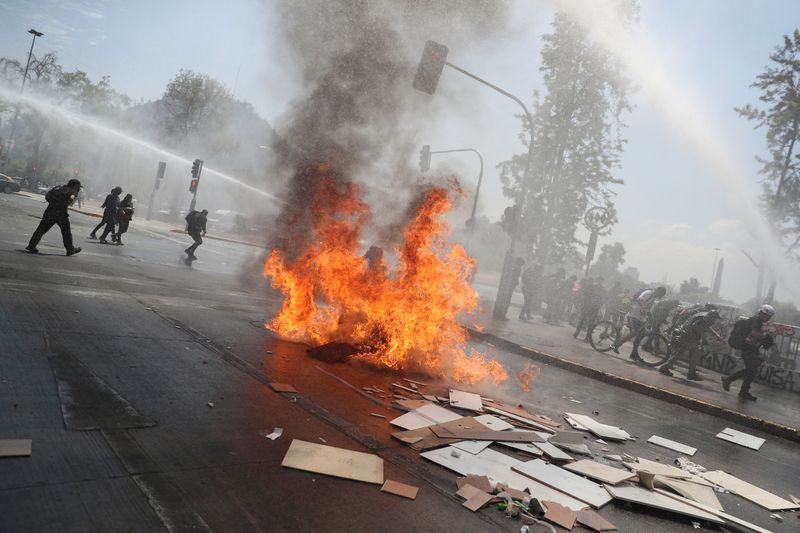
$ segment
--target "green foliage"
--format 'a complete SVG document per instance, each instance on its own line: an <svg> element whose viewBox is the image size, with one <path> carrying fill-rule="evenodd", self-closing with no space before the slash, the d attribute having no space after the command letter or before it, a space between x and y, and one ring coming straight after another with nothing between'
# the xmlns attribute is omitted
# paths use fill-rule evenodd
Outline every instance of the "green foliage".
<svg viewBox="0 0 800 533"><path fill-rule="evenodd" d="M161 101L165 113L164 118L164 125L167 133L177 138L185 138L189 135L198 132L202 127L211 128L219 126L224 116L225 108L233 102L230 92L219 82L211 78L207 75L196 73L190 70L181 70L167 85L166 89Z"/></svg>
<svg viewBox="0 0 800 533"><path fill-rule="evenodd" d="M616 242L617 243L603 245L596 260L590 268L590 276L601 276L605 279L612 279L615 275L619 273L618 269L625 261L625 249L622 243Z"/></svg>
<svg viewBox="0 0 800 533"><path fill-rule="evenodd" d="M628 100L631 85L618 60L607 51L592 41L582 27L564 14L557 13L554 20L552 33L544 35L540 69L547 93L542 97L536 94L533 117L533 179L528 185L522 182L527 154L517 155L499 165L505 194L513 199L525 192L521 237L532 251L556 264L579 257L575 232L587 208L597 205L609 208L615 221L611 185L623 183L612 174L619 165L624 145L622 115L631 109ZM636 16L636 4L626 2L619 16L628 22ZM527 144L530 130L527 120L523 119L522 141Z"/></svg>

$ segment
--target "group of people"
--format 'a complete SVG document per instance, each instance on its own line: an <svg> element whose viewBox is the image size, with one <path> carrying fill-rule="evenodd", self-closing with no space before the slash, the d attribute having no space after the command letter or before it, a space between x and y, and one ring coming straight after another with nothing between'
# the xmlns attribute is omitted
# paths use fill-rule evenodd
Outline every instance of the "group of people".
<svg viewBox="0 0 800 533"><path fill-rule="evenodd" d="M80 198L82 183L77 179L70 179L67 184L54 187L47 192L45 199L48 204L40 222L25 249L28 253L39 253L37 246L45 234L55 225L59 225L67 257L81 252L82 248L74 246L68 212L69 207ZM97 232L102 228L104 229L98 241L104 244L108 243L107 237L111 235L112 242L118 245L123 245L122 236L127 232L135 210L133 196L128 193L121 201L122 187L116 186L109 193L101 206L104 210L101 221L90 233L89 238L97 239ZM207 216L208 210L198 211L193 210L185 217L187 232L194 242L185 251L189 262L198 258L193 254L203 242L202 237L206 235Z"/></svg>

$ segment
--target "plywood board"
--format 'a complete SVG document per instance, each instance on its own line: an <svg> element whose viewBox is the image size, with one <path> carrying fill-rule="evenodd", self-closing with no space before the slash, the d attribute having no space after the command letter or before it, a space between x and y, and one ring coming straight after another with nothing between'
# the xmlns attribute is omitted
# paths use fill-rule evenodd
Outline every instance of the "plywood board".
<svg viewBox="0 0 800 533"><path fill-rule="evenodd" d="M757 533L772 533L771 531L724 512L713 509L700 503L671 493L662 489L656 488L656 492L670 498L681 502L699 509L713 514L719 517L725 521L751 530Z"/></svg>
<svg viewBox="0 0 800 533"><path fill-rule="evenodd" d="M456 479L457 487L460 489L466 485L471 485L478 489L488 493L492 492L492 487L491 483L487 477L482 475L468 475Z"/></svg>
<svg viewBox="0 0 800 533"><path fill-rule="evenodd" d="M390 421L391 424L409 430L417 429L434 425L440 423L459 419L462 416L453 412L434 404L430 404L414 410Z"/></svg>
<svg viewBox="0 0 800 533"><path fill-rule="evenodd" d="M653 474L668 477L683 479L688 479L692 477L690 473L673 466L667 465L639 457L637 458L638 462L623 462L625 466L633 471L637 471L644 470Z"/></svg>
<svg viewBox="0 0 800 533"><path fill-rule="evenodd" d="M449 392L449 396L450 406L473 411L482 411L482 403L480 395L472 393L451 389Z"/></svg>
<svg viewBox="0 0 800 533"><path fill-rule="evenodd" d="M800 509L800 506L749 483L739 479L720 470L701 473L700 475L704 478L768 510L773 511Z"/></svg>
<svg viewBox="0 0 800 533"><path fill-rule="evenodd" d="M465 440L463 441L458 441L451 444L454 447L463 451L473 454L479 453L485 449L492 444L492 441L485 441Z"/></svg>
<svg viewBox="0 0 800 533"><path fill-rule="evenodd" d="M473 418L480 423L490 429L497 431L504 431L513 429L515 427L513 425L495 416L491 415L481 415L473 417Z"/></svg>
<svg viewBox="0 0 800 533"><path fill-rule="evenodd" d="M600 423L588 416L571 413L565 413L568 417L587 429L592 433L603 439L622 440L626 440L630 439L630 434L618 427Z"/></svg>
<svg viewBox="0 0 800 533"><path fill-rule="evenodd" d="M561 428L561 424L558 422L544 416L531 413L520 406L515 406L494 401L492 407L503 411L529 420L555 430Z"/></svg>
<svg viewBox="0 0 800 533"><path fill-rule="evenodd" d="M485 491L469 483L465 483L461 485L456 493L456 495L466 500L468 500L478 494L491 492L489 491Z"/></svg>
<svg viewBox="0 0 800 533"><path fill-rule="evenodd" d="M556 431L553 427L540 423L528 418L520 416L516 414L502 410L492 406L485 406L484 410L488 412L504 416L516 421L551 433Z"/></svg>
<svg viewBox="0 0 800 533"><path fill-rule="evenodd" d="M585 442L584 433L577 431L560 431L548 438L548 442L569 451L585 455L593 455Z"/></svg>
<svg viewBox="0 0 800 533"><path fill-rule="evenodd" d="M377 484L383 484L384 480L383 471L383 459L375 455L294 439L291 444L281 464L285 467Z"/></svg>
<svg viewBox="0 0 800 533"><path fill-rule="evenodd" d="M594 531L611 531L618 530L616 526L608 521L596 512L591 510L582 510L577 512L577 522L585 527Z"/></svg>
<svg viewBox="0 0 800 533"><path fill-rule="evenodd" d="M465 476L470 474L487 476L492 482L503 483L512 488L519 490L527 490L541 500L553 500L574 510L585 508L586 504L566 494L511 470L511 466L524 464L519 460L489 448L476 455L467 454L459 452L458 457L453 456L451 452L456 449L449 446L429 451L419 454L424 458Z"/></svg>
<svg viewBox="0 0 800 533"><path fill-rule="evenodd" d="M418 487L411 486L403 483L391 480L386 480L381 488L381 491L393 494L413 500L416 498L418 491Z"/></svg>
<svg viewBox="0 0 800 533"><path fill-rule="evenodd" d="M719 524L724 524L724 521L720 519L717 515L707 512L683 502L670 498L657 492L648 490L637 486L627 484L618 486L605 486L608 493L616 499L647 506L684 515Z"/></svg>
<svg viewBox="0 0 800 533"><path fill-rule="evenodd" d="M703 504L716 510L723 510L722 506L711 487L698 484L690 481L673 478L659 476L655 476L653 484L657 487L666 487L689 499Z"/></svg>
<svg viewBox="0 0 800 533"><path fill-rule="evenodd" d="M428 427L412 430L393 433L391 436L409 445L415 450L420 451L439 447L458 442L458 439L441 439L434 434Z"/></svg>
<svg viewBox="0 0 800 533"><path fill-rule="evenodd" d="M759 450L764 443L765 439L732 429L733 428L725 428L723 431L716 435L717 438L731 442L755 450Z"/></svg>
<svg viewBox="0 0 800 533"><path fill-rule="evenodd" d="M544 515L544 519L568 530L570 530L574 527L577 517L577 513L553 501L543 501L544 504L547 509Z"/></svg>
<svg viewBox="0 0 800 533"><path fill-rule="evenodd" d="M495 441L496 443L505 447L513 449L533 455L538 456L542 456L543 452L536 444L530 443L521 443L511 442Z"/></svg>
<svg viewBox="0 0 800 533"><path fill-rule="evenodd" d="M295 393L299 392L290 384L278 383L270 383L270 386L274 391L284 393Z"/></svg>
<svg viewBox="0 0 800 533"><path fill-rule="evenodd" d="M696 448L668 439L655 435L654 435L649 438L647 442L665 448L687 455L692 456L697 452Z"/></svg>
<svg viewBox="0 0 800 533"><path fill-rule="evenodd" d="M405 408L410 410L414 410L429 404L431 403L426 400L399 399L394 402Z"/></svg>
<svg viewBox="0 0 800 533"><path fill-rule="evenodd" d="M508 431L500 432L488 429L468 428L461 429L451 428L436 424L430 428L436 435L442 438L457 438L467 440L496 440L499 433L504 441L515 442L541 442L545 440L533 431Z"/></svg>
<svg viewBox="0 0 800 533"><path fill-rule="evenodd" d="M463 503L462 506L474 512L477 511L487 504L493 499L493 495L481 491L475 494L470 498Z"/></svg>
<svg viewBox="0 0 800 533"><path fill-rule="evenodd" d="M572 419L572 418L565 414L564 418L571 427L576 430L587 431L588 433L589 429L587 427Z"/></svg>
<svg viewBox="0 0 800 533"><path fill-rule="evenodd" d="M543 453L551 459L559 461L570 461L574 460L574 458L560 449L560 448L554 445L549 442L543 442L533 444L538 447Z"/></svg>
<svg viewBox="0 0 800 533"><path fill-rule="evenodd" d="M580 476L567 471L557 466L546 463L540 459L536 459L521 464L512 466L513 470L567 494L596 508L601 507L612 500L609 494L599 485Z"/></svg>
<svg viewBox="0 0 800 533"><path fill-rule="evenodd" d="M625 470L605 465L588 459L585 459L564 465L563 468L572 472L606 483L614 485L621 483L623 481L633 478L636 474Z"/></svg>
<svg viewBox="0 0 800 533"><path fill-rule="evenodd" d="M0 440L0 457L15 457L30 456L32 452L32 440L28 439L13 439L9 440Z"/></svg>

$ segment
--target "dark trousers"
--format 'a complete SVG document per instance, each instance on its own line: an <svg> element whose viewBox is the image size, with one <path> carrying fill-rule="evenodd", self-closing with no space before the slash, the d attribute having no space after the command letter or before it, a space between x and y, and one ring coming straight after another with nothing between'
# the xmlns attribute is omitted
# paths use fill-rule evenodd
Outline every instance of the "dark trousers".
<svg viewBox="0 0 800 533"><path fill-rule="evenodd" d="M727 377L729 383L742 379L742 383L739 394L748 394L752 382L755 378L762 363L761 359L757 353L742 353L742 357L745 367L742 369Z"/></svg>
<svg viewBox="0 0 800 533"><path fill-rule="evenodd" d="M95 227L91 233L92 236L96 236L97 231L101 229L107 223L107 219L104 217L99 224Z"/></svg>
<svg viewBox="0 0 800 533"><path fill-rule="evenodd" d="M691 376L696 374L696 368L700 353L700 348L697 342L691 342L687 343L683 343L672 347L672 352L669 358L662 366L664 368L671 369L680 357L688 354L688 370L687 375Z"/></svg>
<svg viewBox="0 0 800 533"><path fill-rule="evenodd" d="M69 220L67 216L59 217L50 216L45 213L40 223L34 232L29 242L28 248L35 248L42 238L54 225L58 224L61 231L64 246L67 251L70 251L74 248Z"/></svg>
<svg viewBox="0 0 800 533"><path fill-rule="evenodd" d="M596 324L599 310L593 308L591 309L582 309L580 315L573 337L578 337L578 336L585 325L586 328L586 338L588 339L589 334Z"/></svg>
<svg viewBox="0 0 800 533"><path fill-rule="evenodd" d="M186 250L189 255L193 255L195 250L203 243L203 241L199 232L194 233L189 233L193 240L194 240L194 244L193 244Z"/></svg>
<svg viewBox="0 0 800 533"><path fill-rule="evenodd" d="M527 290L523 288L522 294L523 292L524 301L519 317L521 319L532 319L532 309L534 305L535 291L533 290Z"/></svg>
<svg viewBox="0 0 800 533"><path fill-rule="evenodd" d="M116 240L120 240L122 234L126 233L128 229L130 221L126 220L120 220L119 222L117 231L116 236Z"/></svg>

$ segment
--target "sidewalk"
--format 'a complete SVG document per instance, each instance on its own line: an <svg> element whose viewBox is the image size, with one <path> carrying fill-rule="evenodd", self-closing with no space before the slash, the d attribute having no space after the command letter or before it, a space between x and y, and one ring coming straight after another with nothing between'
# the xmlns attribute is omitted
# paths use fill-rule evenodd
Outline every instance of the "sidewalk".
<svg viewBox="0 0 800 533"><path fill-rule="evenodd" d="M494 322L491 315L493 302L484 298L482 312L473 318L484 327L483 332L469 327L471 337L493 344L524 356L585 375L606 383L651 396L785 438L800 442L800 407L797 393L778 389L754 383L751 390L759 399L755 402L741 401L737 394L739 384L734 384L728 393L723 390L720 383L721 375L706 369L699 369L703 382L686 381L682 367L678 368L674 377L662 376L656 369L643 367L627 359L631 348L630 342L622 347L620 356L611 352L604 354L595 351L588 343L573 338L574 327L565 322L560 326L545 324L540 316L535 316L533 321L523 322L517 319L519 307L514 305L508 310L508 321Z"/></svg>

